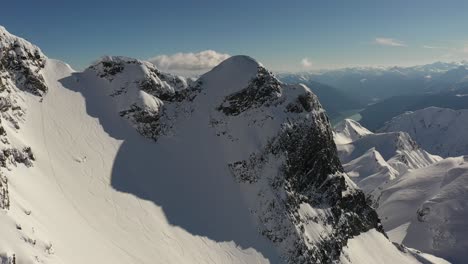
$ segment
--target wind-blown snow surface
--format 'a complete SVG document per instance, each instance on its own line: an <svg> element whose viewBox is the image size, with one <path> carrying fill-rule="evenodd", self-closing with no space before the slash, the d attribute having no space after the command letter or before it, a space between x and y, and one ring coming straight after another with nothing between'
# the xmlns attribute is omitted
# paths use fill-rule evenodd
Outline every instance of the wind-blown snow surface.
<svg viewBox="0 0 468 264"><path fill-rule="evenodd" d="M329 263L335 261L346 263L423 263L422 257L393 246L382 233L375 212L366 204L363 196L341 171L328 121L314 95L305 86L286 86L280 83L253 59L242 56L229 59L194 83L190 83L181 78L160 73L149 64L132 59L109 57L102 59L82 73L77 73L64 63L46 58L40 51L29 60L44 60L30 75L34 82L24 90L17 89L24 81L13 76L17 65L27 67L30 61L13 52L0 71L8 76L7 87L21 99L24 113L6 122L3 115L4 136L2 172L0 223L0 258L3 263L274 263ZM369 253L364 250L369 244L383 249L380 254ZM0 27L4 37L15 39Z"/></svg>
<svg viewBox="0 0 468 264"><path fill-rule="evenodd" d="M383 221L384 226L392 240L444 258L455 263L465 263L468 256L466 249L468 248L468 230L465 225L468 218L468 157L448 158L427 167L407 172L383 190L378 211Z"/></svg>
<svg viewBox="0 0 468 264"><path fill-rule="evenodd" d="M425 149L432 153L444 157L464 155L468 154L468 128L468 110L456 110L433 107L405 113L394 118L385 125L380 131L388 132L391 131L403 131L409 134Z"/></svg>

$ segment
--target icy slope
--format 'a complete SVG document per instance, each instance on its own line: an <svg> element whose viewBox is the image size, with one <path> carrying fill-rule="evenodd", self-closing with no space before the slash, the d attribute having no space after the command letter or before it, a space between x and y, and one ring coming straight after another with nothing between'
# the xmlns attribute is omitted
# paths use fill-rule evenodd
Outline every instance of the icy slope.
<svg viewBox="0 0 468 264"><path fill-rule="evenodd" d="M430 152L444 157L464 155L468 154L468 133L463 133L463 131L468 131L468 110L454 110L434 107L430 107L416 111L403 114L394 118L383 127L380 131L404 131L411 135L422 147Z"/></svg>
<svg viewBox="0 0 468 264"><path fill-rule="evenodd" d="M383 221L384 226L392 240L444 258L455 263L465 263L468 256L466 249L468 248L468 231L466 227L466 219L468 219L468 157L458 157L445 159L428 167L408 172L386 187L382 194L378 211Z"/></svg>
<svg viewBox="0 0 468 264"><path fill-rule="evenodd" d="M38 82L24 90L23 76L16 75L16 68L2 68L2 74L16 77L7 86L21 101L24 111L14 122L2 118L5 131L2 148L5 160L0 170L3 174L0 189L0 260L6 263L317 263L375 263L380 262L419 263L421 258L394 246L384 237L375 211L367 205L363 193L357 190L342 171L333 141L331 128L316 97L305 86L288 86L281 83L253 59L243 56L232 57L192 84L181 78L160 73L147 63L122 57L105 57L82 73L73 72L67 64L40 56L45 62L40 68L29 67ZM370 244L383 248L380 254L369 254L362 250ZM14 57L20 65L28 65L28 56Z"/></svg>

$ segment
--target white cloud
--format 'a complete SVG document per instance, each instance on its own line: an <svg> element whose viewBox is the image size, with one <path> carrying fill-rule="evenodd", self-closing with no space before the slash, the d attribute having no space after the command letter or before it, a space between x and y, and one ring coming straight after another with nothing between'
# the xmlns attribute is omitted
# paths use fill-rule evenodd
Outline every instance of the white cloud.
<svg viewBox="0 0 468 264"><path fill-rule="evenodd" d="M303 58L301 61L301 65L305 68L310 68L312 66L312 62L307 58Z"/></svg>
<svg viewBox="0 0 468 264"><path fill-rule="evenodd" d="M468 46L465 46L462 50L463 53L467 53L468 55Z"/></svg>
<svg viewBox="0 0 468 264"><path fill-rule="evenodd" d="M210 70L221 62L230 57L230 55L217 52L213 50L207 50L196 53L178 53L171 55L160 55L149 59L150 62L156 65L160 70L174 73L179 74L200 74L206 72Z"/></svg>
<svg viewBox="0 0 468 264"><path fill-rule="evenodd" d="M391 38L376 38L374 42L376 44L385 46L402 47L406 47L407 45L403 42L402 41Z"/></svg>
<svg viewBox="0 0 468 264"><path fill-rule="evenodd" d="M426 49L447 49L446 47L436 46L426 45L421 46Z"/></svg>

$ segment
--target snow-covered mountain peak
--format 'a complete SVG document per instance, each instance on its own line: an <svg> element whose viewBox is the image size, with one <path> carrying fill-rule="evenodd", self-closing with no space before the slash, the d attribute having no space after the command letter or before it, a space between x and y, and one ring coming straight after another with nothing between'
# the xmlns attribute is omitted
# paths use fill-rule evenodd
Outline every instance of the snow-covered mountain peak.
<svg viewBox="0 0 468 264"><path fill-rule="evenodd" d="M113 81L116 77L122 82L129 81L129 79L142 82L141 85L141 89L145 90L149 93L155 93L155 95L163 96L163 94L172 94L177 90L185 89L188 85L185 78L166 73L164 73L157 69L155 65L149 62L122 56L103 56L87 69L88 70L95 71L99 77L107 79L109 81Z"/></svg>
<svg viewBox="0 0 468 264"><path fill-rule="evenodd" d="M249 56L243 55L235 55L225 60L218 65L213 69L215 72L220 71L226 71L232 73L236 72L237 71L241 71L244 73L249 73L254 74L256 71L257 67L259 67L263 65L257 61L253 58Z"/></svg>
<svg viewBox="0 0 468 264"><path fill-rule="evenodd" d="M88 263L194 263L419 263L418 258L391 244L386 238L377 215L364 196L347 177L338 158L330 124L317 98L305 85L284 85L261 65L247 56L235 56L194 82L161 72L149 63L125 57L104 57L83 72L75 72L63 63L46 58L42 72L49 91L41 98L19 90L27 110L22 129L7 135L19 148L2 149L6 162L25 163L4 171L0 186L0 230L0 260L9 263ZM368 245L374 245L379 251L367 253Z"/></svg>
<svg viewBox="0 0 468 264"><path fill-rule="evenodd" d="M39 48L27 41L11 34L3 28L0 32L0 73L3 79L20 89L30 92L36 95L41 95L48 90L41 72L44 67L46 62L46 58Z"/></svg>
<svg viewBox="0 0 468 264"><path fill-rule="evenodd" d="M364 127L356 121L351 119L345 119L344 121L339 124L335 127L335 141L339 144L344 144L352 142L366 135L372 134L372 132L368 130L368 129Z"/></svg>
<svg viewBox="0 0 468 264"><path fill-rule="evenodd" d="M177 110L178 106L171 107L170 105L179 105L184 101L191 101L198 93L199 87L198 83L179 76L161 72L151 63L131 58L119 56L106 56L101 58L88 68L82 73L76 73L75 78L80 82L100 90L95 92L102 93L104 101L110 101L114 107L114 111L127 119L141 133L148 137L156 140L161 135L170 133L170 128L173 122L181 112L186 112L191 110Z"/></svg>
<svg viewBox="0 0 468 264"><path fill-rule="evenodd" d="M101 106L110 100L116 113L110 117L119 119L118 114L127 119L143 135L158 141L153 145L134 147L139 142L126 135L121 136L130 145L126 151L134 149L139 153L145 148L151 148L151 162L144 157L134 161L126 159L125 166L129 166L129 162L135 163L131 170L142 170L151 167L148 171L163 171L171 181L194 182L193 177L187 178L188 172L198 174L195 185L209 181L195 190L180 195L177 199L190 204L200 215L213 215L218 219L233 214L244 231L251 226L242 222L247 217L256 224L259 234L251 233L249 237L258 235L269 243L281 257L291 262L302 260L308 263L337 261L347 240L370 230L382 232L377 216L366 203L364 195L351 184L343 173L337 155L329 122L316 96L304 85L286 85L280 82L267 70L250 57L238 56L229 59L184 89L174 89L173 96L179 96L177 100L163 96L169 89L161 93L146 92L146 87L139 82L148 68L152 73L152 68L142 62L119 58L105 58L82 73L74 74L65 85L75 85L74 90L82 92L90 101L88 109L96 109L91 102L97 95L89 93L89 86L95 92L102 92L97 103ZM134 175L124 175L124 168L113 181L117 190L132 193L143 199L161 203L160 191L154 190L154 181L170 181L162 179L155 179L143 171ZM193 204L193 195L200 199L199 192L207 196L209 200L223 199L212 186L223 186L223 197L242 196L246 203L241 208L250 208L250 214L246 216L245 211L214 205L210 202ZM223 231L223 239L234 240L245 246L260 246L256 239L247 242L237 233L229 231ZM210 237L221 235L211 233L212 227L203 222L195 224L197 232ZM181 220L180 213L175 217L169 210L169 220L186 228L186 220ZM138 177L139 188L134 188L134 177ZM97 118L104 119L103 113L96 113ZM227 228L223 220L216 225ZM104 120L102 124L107 127L112 125ZM139 154L125 153L129 158ZM311 215L315 216L315 222L308 220ZM186 149L196 150L196 156ZM350 210L359 212L355 214L347 214ZM145 96L154 101L143 101ZM154 107L148 102L155 102Z"/></svg>
<svg viewBox="0 0 468 264"><path fill-rule="evenodd" d="M263 67L259 62L248 56L240 55L237 56L233 56L227 59L214 68L209 72L201 76L200 80L206 83L210 90L207 92L214 103L225 97L233 94L247 88L252 81L256 79L258 83L254 84L256 86L272 86L274 82L278 87L280 82L273 76L273 74ZM256 89L262 87L250 87Z"/></svg>
<svg viewBox="0 0 468 264"><path fill-rule="evenodd" d="M43 55L40 49L41 48L39 48L28 41L20 37L13 35L2 26L0 26L0 44L1 44L0 48L11 45L17 43L19 47L20 46L25 48L29 50L36 51L36 50L42 54L40 55Z"/></svg>
<svg viewBox="0 0 468 264"><path fill-rule="evenodd" d="M430 107L412 112L408 112L394 118L385 125L380 131L404 131L408 133L424 148L433 153L444 157L464 155L468 154L468 137L466 133L460 133L460 131L467 131L468 127L468 110L456 110L434 107Z"/></svg>
<svg viewBox="0 0 468 264"><path fill-rule="evenodd" d="M429 154L423 149L410 137L407 132L396 132L369 134L357 140L347 144L340 144L339 149L342 162L346 163L361 156L371 148L375 148L382 156L386 161L393 164L394 168L400 172L404 172L408 169L417 168L429 165L436 161L440 160L440 157Z"/></svg>

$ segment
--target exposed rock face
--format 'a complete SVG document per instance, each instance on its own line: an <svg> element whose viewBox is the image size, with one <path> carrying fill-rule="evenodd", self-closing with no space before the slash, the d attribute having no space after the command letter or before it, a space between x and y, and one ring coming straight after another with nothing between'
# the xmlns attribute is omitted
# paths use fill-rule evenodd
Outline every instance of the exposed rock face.
<svg viewBox="0 0 468 264"><path fill-rule="evenodd" d="M7 177L2 174L0 176L0 209L9 209L10 205L9 195L8 186L8 181Z"/></svg>
<svg viewBox="0 0 468 264"><path fill-rule="evenodd" d="M375 211L369 206L363 193L349 185L338 157L329 122L316 96L303 86L291 87L283 84L261 66L259 66L256 76L251 80L246 88L225 97L221 105L216 108L226 116L212 122L214 126L229 127L229 123L235 123L236 118L252 119L248 126L261 128L269 123L269 120L283 120L279 131L271 137L261 150L250 155L247 159L230 163L229 167L236 181L250 189L258 190L249 195L258 197L251 207L255 208L252 212L257 219L261 233L280 248L286 261L290 263L331 263L339 260L342 248L346 245L348 239L374 228L383 233L382 227ZM229 128L217 135L224 136L235 141L243 140L229 133ZM287 118L269 115L271 109L282 112ZM311 231L319 226L321 231L319 237ZM268 171L276 167L279 171Z"/></svg>
<svg viewBox="0 0 468 264"><path fill-rule="evenodd" d="M201 81L193 82L181 77L160 72L153 64L135 59L123 57L105 57L87 69L88 72L93 72L99 77L107 80L111 96L115 102L120 115L125 118L144 136L152 139L156 141L159 136L172 133L173 120L178 116L193 110L184 107L200 92Z"/></svg>
<svg viewBox="0 0 468 264"><path fill-rule="evenodd" d="M8 121L17 129L19 129L20 124L24 118L25 108L22 104L22 100L19 91L25 91L41 97L47 91L47 87L41 72L44 67L46 62L46 58L38 48L25 40L10 34L2 27L0 27L0 111L3 119ZM0 133L3 133L3 129Z"/></svg>
<svg viewBox="0 0 468 264"><path fill-rule="evenodd" d="M21 93L24 91L35 95L40 96L47 92L47 87L41 72L45 65L46 58L39 49L25 40L12 35L0 26L0 112L1 116L0 125L0 167L10 169L20 163L31 166L34 159L34 155L29 147L22 147L12 146L9 139L2 120L6 120L8 125L16 129L20 129L20 123L24 120L25 110L22 101ZM9 209L10 205L10 200L8 188L8 178L2 173L0 168L0 209Z"/></svg>
<svg viewBox="0 0 468 264"><path fill-rule="evenodd" d="M268 107L272 103L281 96L281 83L267 70L263 67L259 65L257 76L250 82L249 86L242 90L226 97L222 105L217 108L227 115L237 115L251 108L264 106Z"/></svg>
<svg viewBox="0 0 468 264"><path fill-rule="evenodd" d="M142 107L135 103L131 105L129 109L120 111L120 115L130 120L139 132L144 136L152 139L156 141L160 136L169 134L173 132L173 121L180 115L187 114L193 110L193 108L185 108L195 97L200 91L200 82L192 84L188 87L168 93L159 93L160 84L149 79L144 81L140 85L142 91L146 92L153 96L155 100L161 100L159 108L155 108ZM179 84L178 80L175 84Z"/></svg>
<svg viewBox="0 0 468 264"><path fill-rule="evenodd" d="M105 80L102 87L110 96L121 116L127 119L144 136L155 140L180 133L181 126L197 131L206 131L204 120L208 118L210 130L214 130L215 137L204 143L208 147L224 144L221 149L232 148L248 154L230 158L226 165L249 201L252 215L258 225L258 232L273 243L287 263L330 263L339 261L343 249L349 239L371 229L376 229L383 233L377 214L369 205L363 193L355 188L344 173L338 157L329 121L316 96L304 85L286 85L277 80L274 75L249 57L237 56L227 60L195 82L190 82L180 77L162 73L149 63L123 57L106 57L88 69L91 78L100 78ZM256 137L261 138L254 146L250 141Z"/></svg>
<svg viewBox="0 0 468 264"><path fill-rule="evenodd" d="M16 259L15 253L10 256L4 255L0 255L0 261L1 261L0 263L5 264L17 264Z"/></svg>
<svg viewBox="0 0 468 264"><path fill-rule="evenodd" d="M47 92L47 87L41 72L45 65L46 58L39 49L23 39L16 37L8 33L4 28L0 28L0 72L4 72L1 77L3 79L10 80L18 88L32 93L36 95L41 95Z"/></svg>

